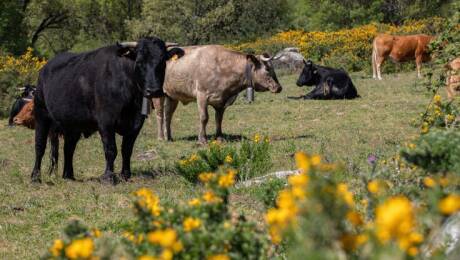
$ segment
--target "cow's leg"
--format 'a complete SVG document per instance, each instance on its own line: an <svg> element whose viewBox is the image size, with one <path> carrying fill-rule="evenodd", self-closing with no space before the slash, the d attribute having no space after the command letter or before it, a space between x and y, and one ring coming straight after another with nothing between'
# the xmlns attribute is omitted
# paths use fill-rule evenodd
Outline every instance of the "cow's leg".
<svg viewBox="0 0 460 260"><path fill-rule="evenodd" d="M322 84L320 85L315 87L311 92L304 96L304 99L325 99L324 92L324 90Z"/></svg>
<svg viewBox="0 0 460 260"><path fill-rule="evenodd" d="M106 162L106 168L104 173L101 177L101 181L106 181L114 183L116 183L116 177L114 173L114 162L116 158L117 154L117 150L116 143L114 127L108 127L108 126L103 128L103 129L99 131L103 144Z"/></svg>
<svg viewBox="0 0 460 260"><path fill-rule="evenodd" d="M378 80L382 80L381 72L381 68L385 60L385 58L383 57L379 57L381 56L376 55L376 64L377 76Z"/></svg>
<svg viewBox="0 0 460 260"><path fill-rule="evenodd" d="M164 107L164 116L166 131L166 135L168 141L173 141L172 137L171 128L171 123L173 115L178 105L178 101L170 98L171 97L166 97Z"/></svg>
<svg viewBox="0 0 460 260"><path fill-rule="evenodd" d="M159 97L161 98L154 98L152 99L154 108L156 113L157 125L157 136L158 140L163 140L165 139L164 132L164 97Z"/></svg>
<svg viewBox="0 0 460 260"><path fill-rule="evenodd" d="M197 97L197 101L199 113L200 121L200 126L199 137L198 135L199 142L203 144L207 142L206 129L209 117L208 112L207 105L207 100L205 95L201 93L198 93Z"/></svg>
<svg viewBox="0 0 460 260"><path fill-rule="evenodd" d="M123 138L122 143L122 170L121 175L124 180L128 180L131 176L131 167L130 163L134 145L140 130L140 129L134 133L129 135L125 135Z"/></svg>
<svg viewBox="0 0 460 260"><path fill-rule="evenodd" d="M418 78L422 78L421 72L422 60L422 55L418 55L416 58L417 75Z"/></svg>
<svg viewBox="0 0 460 260"><path fill-rule="evenodd" d="M377 75L376 62L376 58L377 52L375 44L377 43L373 43L372 61L373 78L373 79L377 79Z"/></svg>
<svg viewBox="0 0 460 260"><path fill-rule="evenodd" d="M66 179L75 180L74 176L73 163L73 157L76 147L81 135L81 133L75 133L71 132L73 133L65 133L64 136L64 163L63 178Z"/></svg>
<svg viewBox="0 0 460 260"><path fill-rule="evenodd" d="M40 172L42 160L46 149L48 135L51 123L48 119L37 117L35 132L35 160L34 167L32 172L31 177L32 182L41 182L41 174Z"/></svg>
<svg viewBox="0 0 460 260"><path fill-rule="evenodd" d="M225 107L221 107L223 108L215 108L215 113L216 131L216 139L221 140L223 139L222 125L223 117L225 111Z"/></svg>

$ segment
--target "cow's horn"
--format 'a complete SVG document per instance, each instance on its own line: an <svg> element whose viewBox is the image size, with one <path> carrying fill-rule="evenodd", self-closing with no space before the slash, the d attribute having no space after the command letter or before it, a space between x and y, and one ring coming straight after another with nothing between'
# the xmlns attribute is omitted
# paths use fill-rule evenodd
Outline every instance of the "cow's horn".
<svg viewBox="0 0 460 260"><path fill-rule="evenodd" d="M136 48L138 44L137 42L123 42L119 44L121 45L121 46L125 48L129 47L130 48Z"/></svg>
<svg viewBox="0 0 460 260"><path fill-rule="evenodd" d="M166 48L175 47L175 46L179 46L179 44L178 43L170 42L165 42Z"/></svg>
<svg viewBox="0 0 460 260"><path fill-rule="evenodd" d="M19 87L18 90L22 91L26 89L25 87Z"/></svg>
<svg viewBox="0 0 460 260"><path fill-rule="evenodd" d="M273 59L273 58L269 56L267 58L265 55L261 55L260 58L261 60L267 62Z"/></svg>
<svg viewBox="0 0 460 260"><path fill-rule="evenodd" d="M284 57L284 53L279 53L276 55L271 59L276 60L277 60L281 58L283 55Z"/></svg>

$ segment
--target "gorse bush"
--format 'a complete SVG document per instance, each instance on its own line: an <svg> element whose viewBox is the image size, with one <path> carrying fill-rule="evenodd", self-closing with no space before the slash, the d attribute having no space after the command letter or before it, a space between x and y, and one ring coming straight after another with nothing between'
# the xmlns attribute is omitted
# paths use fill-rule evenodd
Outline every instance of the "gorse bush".
<svg viewBox="0 0 460 260"><path fill-rule="evenodd" d="M266 137L256 134L252 140L244 140L239 148L222 144L216 141L211 142L207 149L197 151L184 159L179 160L176 164L176 171L190 182L197 182L199 174L206 172L212 172L217 170L222 167L231 167L239 171L238 180L245 180L262 174L269 170L272 164L270 154L270 140Z"/></svg>
<svg viewBox="0 0 460 260"><path fill-rule="evenodd" d="M343 29L338 31L326 32L316 31L312 32L300 31L288 31L279 33L269 38L256 40L256 41L233 46L230 47L237 50L257 53L278 51L282 48L287 47L298 47L305 58L319 61L327 65L337 67L341 67L349 71L358 71L370 68L370 61L372 50L372 41L378 33L401 34L427 33L432 34L440 30L444 20L441 18L433 18L429 19L416 21L408 21L403 25L398 27L384 24L371 24L357 27L350 29Z"/></svg>
<svg viewBox="0 0 460 260"><path fill-rule="evenodd" d="M16 57L9 55L0 55L0 116L7 114L12 101L20 92L18 88L28 84L34 85L38 78L38 71L46 64L46 60L34 56L32 48L28 48L24 54L18 57Z"/></svg>
<svg viewBox="0 0 460 260"><path fill-rule="evenodd" d="M460 132L457 130L432 130L427 134L422 136L408 148L402 150L401 155L409 162L422 168L431 173L442 173L451 172L460 173Z"/></svg>

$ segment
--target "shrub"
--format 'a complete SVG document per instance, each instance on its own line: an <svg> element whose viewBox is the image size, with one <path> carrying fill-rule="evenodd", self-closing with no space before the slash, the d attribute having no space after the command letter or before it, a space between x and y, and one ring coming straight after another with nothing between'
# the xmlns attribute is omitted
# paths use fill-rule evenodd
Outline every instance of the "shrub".
<svg viewBox="0 0 460 260"><path fill-rule="evenodd" d="M334 67L341 67L350 71L359 71L371 68L371 62L372 42L375 36L379 33L402 34L427 33L433 34L441 29L444 19L435 17L433 18L416 21L407 21L404 25L397 27L392 25L382 24L374 24L365 25L349 29L344 29L337 31L327 32L313 31L315 32L295 31L288 31L279 33L269 38L263 39L259 39L253 42L230 46L232 48L240 51L261 53L278 51L285 47L298 47L305 58L315 60Z"/></svg>
<svg viewBox="0 0 460 260"><path fill-rule="evenodd" d="M234 147L225 145L215 141L210 144L207 149L201 150L188 156L184 159L179 160L176 164L176 169L180 175L181 175L191 182L197 182L199 174L206 172L213 172L224 166L233 168L239 170L238 180L245 180L263 174L271 167L270 148L269 139L258 134L256 134L252 140L243 140L239 149Z"/></svg>
<svg viewBox="0 0 460 260"><path fill-rule="evenodd" d="M405 160L424 169L429 172L435 173L442 172L453 172L460 173L460 133L456 130L448 130L444 131L440 130L432 130L427 134L422 136L409 147L402 150L401 153Z"/></svg>

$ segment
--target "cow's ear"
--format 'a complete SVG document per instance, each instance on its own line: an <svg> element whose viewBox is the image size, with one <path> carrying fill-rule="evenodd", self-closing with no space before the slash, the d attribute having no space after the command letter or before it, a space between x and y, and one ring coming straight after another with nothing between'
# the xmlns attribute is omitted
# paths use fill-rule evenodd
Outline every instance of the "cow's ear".
<svg viewBox="0 0 460 260"><path fill-rule="evenodd" d="M117 47L118 47L117 51L117 55L121 57L126 57L134 60L136 57L136 48L130 47L125 47L121 45L121 44L117 42Z"/></svg>
<svg viewBox="0 0 460 260"><path fill-rule="evenodd" d="M173 48L167 52L167 60L172 59L176 59L180 58L185 55L185 53L183 49L179 48L175 47L177 48Z"/></svg>
<svg viewBox="0 0 460 260"><path fill-rule="evenodd" d="M249 54L245 57L247 57L248 62L250 62L254 64L255 68L259 68L261 64L258 58L255 56L251 54Z"/></svg>

